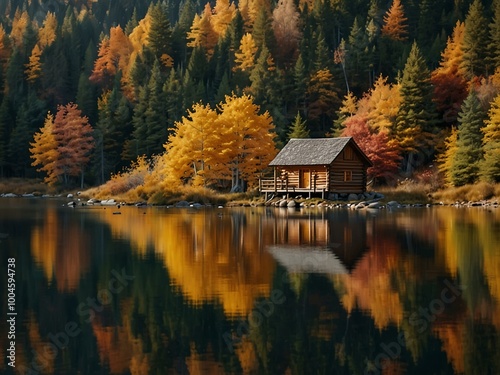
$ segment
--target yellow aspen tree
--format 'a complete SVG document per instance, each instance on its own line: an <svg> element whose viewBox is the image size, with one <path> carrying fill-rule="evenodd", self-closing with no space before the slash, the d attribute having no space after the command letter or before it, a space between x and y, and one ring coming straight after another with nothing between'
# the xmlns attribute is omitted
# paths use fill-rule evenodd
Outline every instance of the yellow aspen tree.
<svg viewBox="0 0 500 375"><path fill-rule="evenodd" d="M404 14L404 9L402 5L400 0L394 0L391 6L383 18L384 24L381 29L381 33L391 39L399 41L403 41L407 39L408 33L407 19Z"/></svg>
<svg viewBox="0 0 500 375"><path fill-rule="evenodd" d="M244 22L244 30L246 31L250 31L251 29L251 25L249 13L249 1L251 0L242 0L238 2L238 9L241 15Z"/></svg>
<svg viewBox="0 0 500 375"><path fill-rule="evenodd" d="M444 181L447 186L452 186L452 170L453 160L458 148L457 144L458 136L458 131L456 127L452 127L451 132L445 140L445 147L444 152L437 157L438 169L443 175Z"/></svg>
<svg viewBox="0 0 500 375"><path fill-rule="evenodd" d="M56 32L58 24L57 19L54 13L48 12L43 22L42 26L39 30L38 36L39 40L38 44L42 50L46 47L50 46L54 42L56 38Z"/></svg>
<svg viewBox="0 0 500 375"><path fill-rule="evenodd" d="M377 131L383 131L390 135L394 126L402 98L400 92L400 88L399 84L387 84L387 78L381 75L376 81L369 93L368 99L367 122L370 128Z"/></svg>
<svg viewBox="0 0 500 375"><path fill-rule="evenodd" d="M500 182L500 95L497 95L493 101L490 109L488 113L488 118L484 121L485 125L481 130L483 134L483 142L484 158L480 166L481 178L486 181L496 183Z"/></svg>
<svg viewBox="0 0 500 375"><path fill-rule="evenodd" d="M266 14L269 15L271 14L271 2L267 0L249 0L248 12L250 24L253 26L260 12L264 9Z"/></svg>
<svg viewBox="0 0 500 375"><path fill-rule="evenodd" d="M205 51L208 58L210 58L213 54L215 45L216 45L218 38L217 34L213 28L211 20L212 16L212 11L209 3L207 3L201 16L196 15L194 19L190 30L187 34L187 39L190 40L187 44L187 46L192 47L203 47Z"/></svg>
<svg viewBox="0 0 500 375"><path fill-rule="evenodd" d="M219 105L220 114L217 121L220 132L220 145L222 161L229 169L232 184L232 191L244 190L246 184L250 187L254 187L258 180L259 174L275 156L277 151L274 140L275 136L272 119L267 111L263 114L259 114L260 107L254 103L251 96L245 95L238 97L234 95L225 97L225 102Z"/></svg>
<svg viewBox="0 0 500 375"><path fill-rule="evenodd" d="M128 37L131 43L134 52L133 57L134 57L138 54L142 54L144 46L148 44L148 38L149 32L151 25L151 17L149 11L144 18L140 20L138 24L132 31Z"/></svg>
<svg viewBox="0 0 500 375"><path fill-rule="evenodd" d="M211 19L213 28L216 33L219 37L224 36L228 26L231 22L235 14L236 9L234 3L230 4L229 0L217 0L214 9L214 13Z"/></svg>
<svg viewBox="0 0 500 375"><path fill-rule="evenodd" d="M242 38L240 44L240 48L235 54L235 64L234 70L251 71L255 64L255 59L256 53L258 49L251 33L246 33Z"/></svg>
<svg viewBox="0 0 500 375"><path fill-rule="evenodd" d="M216 126L217 114L209 105L204 105L197 103L188 112L188 116L183 117L181 121L175 123L173 131L165 145L166 152L162 163L164 170L162 174L165 178L164 183L165 187L178 186L188 182L194 185L206 185L218 176L213 174L218 161L218 155L220 152L218 141L216 135L219 131Z"/></svg>
<svg viewBox="0 0 500 375"><path fill-rule="evenodd" d="M44 180L46 184L53 185L58 181L58 175L56 172L56 168L55 164L59 157L58 146L53 130L54 130L54 116L49 112L46 117L44 125L40 130L34 134L34 142L30 143L31 147L30 148L31 158L34 159L31 166L39 166L38 171L42 171L46 173Z"/></svg>
<svg viewBox="0 0 500 375"><path fill-rule="evenodd" d="M29 58L29 63L25 65L26 69L25 68L25 73L28 81L31 83L35 82L40 76L41 70L41 64L40 60L41 52L40 47L36 43Z"/></svg>

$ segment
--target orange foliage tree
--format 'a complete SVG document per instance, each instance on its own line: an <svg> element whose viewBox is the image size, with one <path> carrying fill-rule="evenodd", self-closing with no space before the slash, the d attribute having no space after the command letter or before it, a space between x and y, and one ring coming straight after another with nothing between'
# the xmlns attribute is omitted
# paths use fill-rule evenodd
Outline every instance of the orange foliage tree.
<svg viewBox="0 0 500 375"><path fill-rule="evenodd" d="M63 178L64 183L68 183L68 176L81 176L81 188L83 188L84 174L85 165L90 161L90 152L94 146L94 140L92 136L93 129L89 123L88 118L82 115L81 111L76 104L70 103L65 106L60 105L54 120L54 136L57 143L57 149L59 156L55 162L55 173Z"/></svg>
<svg viewBox="0 0 500 375"><path fill-rule="evenodd" d="M387 12L384 17L384 24L381 30L381 33L389 38L394 40L403 41L407 39L407 33L408 35L407 26L405 23L407 19L404 14L404 10L400 0L394 0L391 6Z"/></svg>

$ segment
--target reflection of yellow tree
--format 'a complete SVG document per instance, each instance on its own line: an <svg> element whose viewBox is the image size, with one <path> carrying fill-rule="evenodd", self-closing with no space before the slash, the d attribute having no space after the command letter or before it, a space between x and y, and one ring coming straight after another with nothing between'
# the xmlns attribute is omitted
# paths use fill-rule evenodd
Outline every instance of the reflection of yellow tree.
<svg viewBox="0 0 500 375"><path fill-rule="evenodd" d="M162 257L173 281L194 304L217 300L221 302L226 313L230 315L248 314L253 307L255 299L260 296L268 296L275 264L270 255L264 251L259 236L253 235L259 231L260 222L259 215L243 215L225 212L219 216L216 211L178 211L174 212L150 211L145 215L136 214L131 210L118 217L108 212L103 213L102 218L112 227L113 237L128 238L140 254L146 254L151 248Z"/></svg>
<svg viewBox="0 0 500 375"><path fill-rule="evenodd" d="M87 240L82 235L80 228L71 224L66 227L62 230L63 225L60 221L54 208L48 208L43 225L34 227L31 233L31 248L32 254L36 262L40 264L48 281L51 282L55 275L57 282L57 286L60 291L68 291L75 290L78 286L81 275L89 266L89 254Z"/></svg>

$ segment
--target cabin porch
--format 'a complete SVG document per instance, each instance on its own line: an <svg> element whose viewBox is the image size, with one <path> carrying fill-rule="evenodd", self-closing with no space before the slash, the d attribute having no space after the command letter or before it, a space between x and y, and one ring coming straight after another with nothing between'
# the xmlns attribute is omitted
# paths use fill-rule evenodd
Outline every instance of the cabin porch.
<svg viewBox="0 0 500 375"><path fill-rule="evenodd" d="M261 178L259 181L259 191L265 194L267 200L269 193L280 194L287 194L287 198L290 193L296 194L307 195L310 199L313 194L320 193L323 200L325 197L325 193L328 192L328 169L325 167L312 168L308 167L284 167L279 169L274 168L274 176L271 178Z"/></svg>

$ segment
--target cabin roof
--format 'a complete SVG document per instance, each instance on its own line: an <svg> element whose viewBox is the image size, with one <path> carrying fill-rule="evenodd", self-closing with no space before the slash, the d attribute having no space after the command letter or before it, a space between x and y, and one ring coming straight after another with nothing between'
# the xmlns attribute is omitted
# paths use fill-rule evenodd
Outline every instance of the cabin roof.
<svg viewBox="0 0 500 375"><path fill-rule="evenodd" d="M373 165L367 157L355 143L352 137L338 137L336 138L308 138L302 139L292 138L270 163L270 166L310 165L329 165L334 161L346 146L350 142L368 165Z"/></svg>

